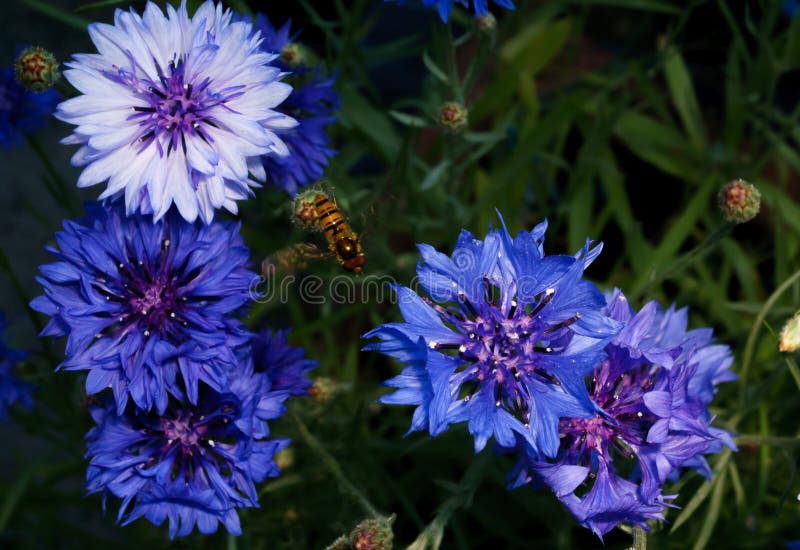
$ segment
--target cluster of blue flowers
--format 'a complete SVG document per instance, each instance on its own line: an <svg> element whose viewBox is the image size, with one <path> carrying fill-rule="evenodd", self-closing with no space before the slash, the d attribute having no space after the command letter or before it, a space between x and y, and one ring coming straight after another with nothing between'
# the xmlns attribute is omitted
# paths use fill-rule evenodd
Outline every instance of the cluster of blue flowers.
<svg viewBox="0 0 800 550"><path fill-rule="evenodd" d="M365 348L388 354L406 365L401 374L385 383L397 390L381 399L383 403L416 405L410 431L424 430L435 436L456 423L466 422L478 452L493 438L499 451L517 453L518 461L510 476L512 488L532 482L549 486L579 522L601 537L621 522L645 527L647 519L663 519L663 510L674 496L662 494L663 483L675 479L685 467L711 477L703 455L736 448L729 434L713 426L708 407L719 383L736 379L729 369L733 359L728 346L714 344L711 329L687 331L687 310L662 310L652 301L635 313L619 289L604 295L590 282L582 279L583 272L602 250L589 242L574 256L543 254L545 222L531 230L512 237L505 228L491 230L483 242L464 230L450 258L427 245L419 245L422 262L417 266L418 280L429 297L421 297L408 287L395 287L404 322L384 324L364 336L379 339Z"/></svg>
<svg viewBox="0 0 800 550"><path fill-rule="evenodd" d="M332 152L323 131L339 98L317 67L312 80L299 90L282 81L288 68L279 62L284 32L275 30L264 16L258 19L260 30L208 0L190 17L185 3L164 13L150 2L142 14L117 10L114 25L92 24L88 31L99 53L76 55L64 75L82 94L60 103L55 116L78 127L64 142L79 145L72 163L84 167L78 186L108 183L100 204L88 204L84 218L65 222L50 251L57 260L39 268L44 294L31 301L32 308L51 317L41 336L66 337L65 358L58 369L84 372L95 426L87 433L87 491L121 499L118 520L126 524L142 516L159 525L168 520L170 537L214 532L221 522L231 534L241 534L237 508L258 506L255 484L280 474L274 457L289 441L271 436L269 423L283 415L288 397L307 395L311 382L304 376L317 365L287 343L285 331L252 333L243 324L258 276L249 269L250 254L235 223L215 219L216 208L236 212L236 203L267 178L288 191L309 183L320 174ZM325 144L310 165L306 149Z"/></svg>
<svg viewBox="0 0 800 550"><path fill-rule="evenodd" d="M250 256L237 224L214 218L219 208L237 213L237 204L265 181L292 193L320 178L334 152L326 131L339 104L334 77L307 63L288 22L279 28L261 14L253 23L208 0L190 17L184 1L178 9L148 3L143 13L117 10L113 24L91 24L88 31L99 53L75 55L64 75L80 94L57 105L56 117L77 127L63 143L79 145L72 164L83 167L78 187L107 184L98 204L87 205L85 218L65 222L50 251L57 260L39 269L44 292L30 306L51 318L41 335L66 338L65 358L58 369L84 372L94 426L87 434L87 491L121 499L118 519L123 525L142 517L158 525L168 520L170 537L215 532L221 522L232 535L242 533L237 509L259 505L255 484L280 474L274 457L289 441L272 437L270 423L283 415L287 398L308 394L307 372L316 366L279 331L249 332L244 322L257 275L248 268ZM548 485L580 523L601 536L622 522L645 527L648 520L660 519L673 497L663 487L688 467L710 477L705 455L736 448L728 432L713 426L708 407L720 383L732 380L730 348L714 343L711 329L687 330L687 310L662 310L652 301L636 312L618 289L604 294L582 274L602 250L589 241L576 255L544 255L545 222L514 237L505 229L492 229L482 241L464 230L451 257L422 244L418 276L427 298L404 286L395 287L405 322L387 323L364 335L378 340L366 346L402 361L404 370L386 383L397 391L381 398L384 403L415 405L410 430L437 435L464 421L479 452L492 440L501 452L515 453L518 462L509 477L513 487L531 483ZM9 142L6 118L22 100L46 111L50 96L29 97L0 81L0 145ZM11 401L29 402L29 388L7 377L16 356L0 348L0 416ZM454 0L422 0L448 20ZM488 16L487 0L473 0L476 15ZM500 6L514 10L511 0L494 0Z"/></svg>

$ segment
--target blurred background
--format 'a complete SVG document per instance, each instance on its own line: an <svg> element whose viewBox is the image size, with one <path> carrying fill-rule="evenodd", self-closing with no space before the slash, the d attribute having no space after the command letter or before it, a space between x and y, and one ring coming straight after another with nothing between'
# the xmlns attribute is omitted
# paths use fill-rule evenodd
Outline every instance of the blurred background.
<svg viewBox="0 0 800 550"><path fill-rule="evenodd" d="M449 254L462 227L482 237L501 212L512 234L548 219L546 253L575 253L588 237L604 243L604 251L586 274L602 288L621 287L637 309L649 300L689 307L690 328L712 327L719 342L732 346L740 382L723 385L713 404L717 425L738 434L739 453L711 458L714 482L689 472L665 492L680 494L665 523L652 529L647 548L779 548L800 536L797 469L800 374L794 355L777 352L777 332L800 305L800 284L787 282L800 267L800 6L793 1L657 0L516 1L517 11L494 10L495 24L481 27L466 9L455 8L449 26L415 0L402 5L374 0L298 2L229 2L237 12L267 14L275 25L291 19L301 44L336 77L342 103L330 133L336 154L324 176L355 230L363 234L367 268L345 304L331 295L344 272L333 258L293 267L292 276L316 275L323 283L311 301L289 282L287 298L254 305L249 320L252 329L292 327L290 340L319 362L316 397L296 401L274 431L293 440L293 454L280 477L261 485L260 508L241 511L244 536L193 536L170 543L165 530L141 520L123 528L115 525L116 502L103 514L100 496L84 496L83 436L90 425L79 375L52 372L26 303L41 292L34 278L62 221L81 214L81 201L96 199L100 188L74 189L79 171L68 164L75 147L58 144L71 129L52 118L44 130L0 154L0 247L3 253L0 304L9 324L8 345L31 352L20 375L39 386L33 411L16 410L0 431L0 546L20 548L127 547L323 548L367 516L357 500L344 493L314 444L320 444L349 480L382 513L395 515L395 543L404 548L435 518L445 521L443 548L627 548L631 536L616 529L602 542L580 526L547 490L505 488L511 457L473 454L472 440L462 426L434 439L419 433L405 437L413 409L378 404L383 382L401 368L376 352L361 352L363 332L401 316L385 292L381 301L361 283L369 278L411 284L418 257L414 243L428 243ZM41 45L65 63L73 53L95 51L84 28L87 21L111 22L115 7L143 9L145 3L16 0L0 5L0 59L9 66L24 45ZM239 206L243 232L257 267L263 258L298 242L325 243L290 223L291 195L268 185ZM733 227L715 206L718 188L739 177L755 184L764 197L758 217ZM467 126L455 132L438 125L439 107L455 99L469 110ZM50 190L59 177L71 191L56 199Z"/></svg>

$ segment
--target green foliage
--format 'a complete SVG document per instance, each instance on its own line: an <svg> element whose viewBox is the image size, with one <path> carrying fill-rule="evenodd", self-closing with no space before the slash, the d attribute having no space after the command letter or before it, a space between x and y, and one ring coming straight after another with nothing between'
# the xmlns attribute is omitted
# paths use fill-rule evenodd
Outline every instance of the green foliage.
<svg viewBox="0 0 800 550"><path fill-rule="evenodd" d="M740 9L723 0L696 0L690 3L647 0L517 2L518 11L499 13L497 29L489 34L457 8L449 26L422 10L392 22L401 9L376 0L333 1L330 6L299 0L293 18L318 40L316 54L337 76L342 105L332 132L337 154L325 175L340 205L364 237L367 275L408 284L413 280L419 241L450 251L461 227L482 235L501 211L512 233L548 218L548 253L574 253L589 236L606 247L587 275L604 286L623 288L637 308L650 299L689 306L691 327L713 326L717 339L733 348L740 382L723 385L713 404L717 425L738 434L739 451L711 457L712 481L688 473L665 492L681 494L662 525L655 525L645 539L649 548L775 548L800 535L797 529L800 372L794 356L778 353L776 332L800 305L800 107L795 90L800 61L800 18L788 19L777 1ZM378 405L382 382L400 368L377 354L360 352L363 332L400 316L396 306L361 288L354 300L338 303L323 284L322 303L302 301L297 284L288 286L288 301L271 300L253 307L252 328L293 326L291 338L322 364L314 376L331 378L337 387L328 400L297 401L275 431L293 440L295 462L278 478L263 485L260 508L242 512L244 534L239 540L221 534L168 543L166 532L142 520L121 529L113 525L116 502L103 517L99 497L83 497L82 436L89 425L79 379L67 373L51 374L61 353L44 346L26 362L24 376L41 386L35 411L14 416L24 447L6 446L17 472L0 477L0 540L23 547L76 546L252 548L322 548L366 518L394 514L395 546L417 548L547 548L604 547L544 490L506 490L504 478L512 459L485 452L475 457L465 431L454 430L434 440L416 433L404 438L411 409ZM289 223L289 196L269 186L240 207L244 232L255 261L288 246L315 239ZM731 229L714 206L714 196L723 183L740 177L756 184L763 196L762 213L753 221ZM97 2L64 12L44 2L22 0L24 4L53 19L53 42L61 32L84 32L87 19L107 21L116 2ZM37 141L31 140L47 188L67 217L79 212L76 192ZM469 124L462 132L449 132L436 125L438 107L454 99L469 109ZM3 255L0 264L8 290L28 302L21 280L34 277L35 265L20 265ZM335 260L325 260L298 271L328 282L343 274ZM605 549L630 547L633 535L618 531L607 536ZM231 2L237 10L271 10L256 2ZM700 51L719 61L719 70L706 71ZM41 460L25 460L23 449L35 449ZM42 322L30 311L30 324L40 331ZM786 76L793 74L795 85L786 95Z"/></svg>

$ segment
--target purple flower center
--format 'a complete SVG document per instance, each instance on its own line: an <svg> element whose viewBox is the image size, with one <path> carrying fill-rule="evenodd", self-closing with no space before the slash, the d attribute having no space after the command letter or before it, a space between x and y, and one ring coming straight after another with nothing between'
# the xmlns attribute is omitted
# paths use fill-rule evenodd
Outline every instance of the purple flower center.
<svg viewBox="0 0 800 550"><path fill-rule="evenodd" d="M619 374L611 368L612 359L607 359L596 369L590 384L589 392L593 401L602 410L591 418L561 418L559 432L564 435L569 454L581 465L588 466L592 464L592 454L596 453L610 459L609 453L615 452L629 459L634 455L634 448L645 444L648 431L657 419L645 406L643 396L654 387L657 377L664 371L648 364L642 364Z"/></svg>
<svg viewBox="0 0 800 550"><path fill-rule="evenodd" d="M461 370L453 380L462 388L463 399L468 402L483 386L490 385L494 393L495 405L504 408L526 425L529 421L529 405L527 396L531 393L529 385L535 382L559 385L559 380L537 364L537 355L558 352L557 348L541 345L541 339L552 340L560 331L580 318L579 314L562 322L551 325L546 324L538 314L552 300L553 290L543 293L537 304L519 308L515 300L505 315L491 298L497 293L487 280L486 290L489 301L479 304L479 310L462 294L458 295L460 312L455 313L438 305L434 306L446 322L454 326L463 336L462 342L453 344L428 343L431 348L437 350L457 350L457 357L464 362Z"/></svg>
<svg viewBox="0 0 800 550"><path fill-rule="evenodd" d="M230 444L236 439L232 432L235 428L234 420L239 413L239 408L232 401L223 401L207 414L195 409L178 410L145 422L144 431L161 441L156 447L150 447L153 453L143 466L147 468L160 462L167 456L178 453L172 457L179 460L173 465L173 475L180 475L189 479L194 475L198 465L204 461L212 461L223 467L227 459L217 448L217 444Z"/></svg>
<svg viewBox="0 0 800 550"><path fill-rule="evenodd" d="M208 427L201 423L195 426L193 414L186 414L173 419L162 418L160 422L163 433L168 442L168 445L179 444L184 454L191 454L198 443L208 431Z"/></svg>
<svg viewBox="0 0 800 550"><path fill-rule="evenodd" d="M175 152L180 145L186 153L186 136L197 136L207 142L214 141L205 130L208 126L217 127L211 109L243 94L244 85L234 86L215 92L210 89L211 79L207 77L203 79L187 77L184 60L176 57L170 62L166 73L158 67L158 78L155 82L147 78L139 79L133 71L115 66L117 73L106 74L109 78L132 87L146 104L133 106L134 113L127 119L137 121L141 129L133 143L140 143L140 151L144 150L154 141L160 154ZM168 138L165 151L162 145L161 136ZM136 67L133 58L130 65Z"/></svg>
<svg viewBox="0 0 800 550"><path fill-rule="evenodd" d="M175 336L182 327L188 326L184 313L188 302L185 296L188 292L187 285L193 276L187 275L180 279L177 274L181 272L173 267L169 251L170 243L168 239L163 239L161 253L154 261L129 259L126 263L118 263L119 278L110 282L104 277L95 279L96 288L105 295L107 301L118 303L122 306L116 322L105 329L104 334L115 335L120 331L140 330L146 338L155 332L161 336Z"/></svg>

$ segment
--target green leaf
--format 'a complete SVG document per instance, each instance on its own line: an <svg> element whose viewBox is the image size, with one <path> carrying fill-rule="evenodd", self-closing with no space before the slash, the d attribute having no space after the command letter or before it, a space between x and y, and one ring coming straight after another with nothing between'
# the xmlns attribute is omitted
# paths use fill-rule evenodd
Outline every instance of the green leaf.
<svg viewBox="0 0 800 550"><path fill-rule="evenodd" d="M708 512L702 526L700 533L695 542L692 550L703 550L706 546L711 538L715 526L718 519L722 501L722 497L726 486L727 474L727 470L723 470L716 481Z"/></svg>
<svg viewBox="0 0 800 550"><path fill-rule="evenodd" d="M419 190L426 190L431 188L437 184L450 166L452 161L444 159L437 164L434 168L430 170L420 185Z"/></svg>
<svg viewBox="0 0 800 550"><path fill-rule="evenodd" d="M434 77L446 84L449 82L448 76L446 74L430 57L427 52L424 52L422 58L425 66Z"/></svg>
<svg viewBox="0 0 800 550"><path fill-rule="evenodd" d="M709 199L713 192L715 179L710 177L695 193L678 218L673 222L649 261L651 269L641 274L633 285L630 295L633 299L638 298L648 285L656 283L662 279L670 261L678 261L675 257L705 211L708 205Z"/></svg>
<svg viewBox="0 0 800 550"><path fill-rule="evenodd" d="M398 111L390 110L388 112L390 116L402 124L409 126L422 128L427 127L432 125L430 121L423 118Z"/></svg>
<svg viewBox="0 0 800 550"><path fill-rule="evenodd" d="M731 449L725 448L721 454L714 469L711 481L703 483L675 520L669 532L670 535L675 533L695 512L702 504L708 496L716 484L720 482L720 474L725 468L731 456Z"/></svg>
<svg viewBox="0 0 800 550"><path fill-rule="evenodd" d="M706 140L700 108L694 90L691 77L680 53L673 44L666 44L661 46L664 59L664 72L673 104L677 110L683 126L693 146L700 151L706 148Z"/></svg>
<svg viewBox="0 0 800 550"><path fill-rule="evenodd" d="M46 16L72 27L85 32L90 22L82 17L78 16L54 6L47 2L43 2L38 0L22 0L24 4Z"/></svg>
<svg viewBox="0 0 800 550"><path fill-rule="evenodd" d="M597 6L602 5L606 5L630 9L677 15L681 14L685 7L683 6L676 6L669 2L654 0L579 0L574 3L584 5Z"/></svg>
<svg viewBox="0 0 800 550"><path fill-rule="evenodd" d="M535 23L527 26L504 44L499 53L498 57L502 65L498 70L496 81L488 86L472 110L475 120L479 120L491 112L505 111L512 103L512 98L520 87L520 79L532 79L558 54L565 45L574 24L571 18L563 18L553 23Z"/></svg>
<svg viewBox="0 0 800 550"><path fill-rule="evenodd" d="M341 91L341 104L340 117L342 122L353 126L362 132L379 147L380 151L387 161L392 162L401 145L401 141L385 112L375 108L351 85L345 85Z"/></svg>
<svg viewBox="0 0 800 550"><path fill-rule="evenodd" d="M619 118L614 129L615 133L635 155L666 173L681 179L689 180L696 183L700 178L700 171L692 153L687 149L685 136L672 127L666 126L652 118L634 111L628 111Z"/></svg>

